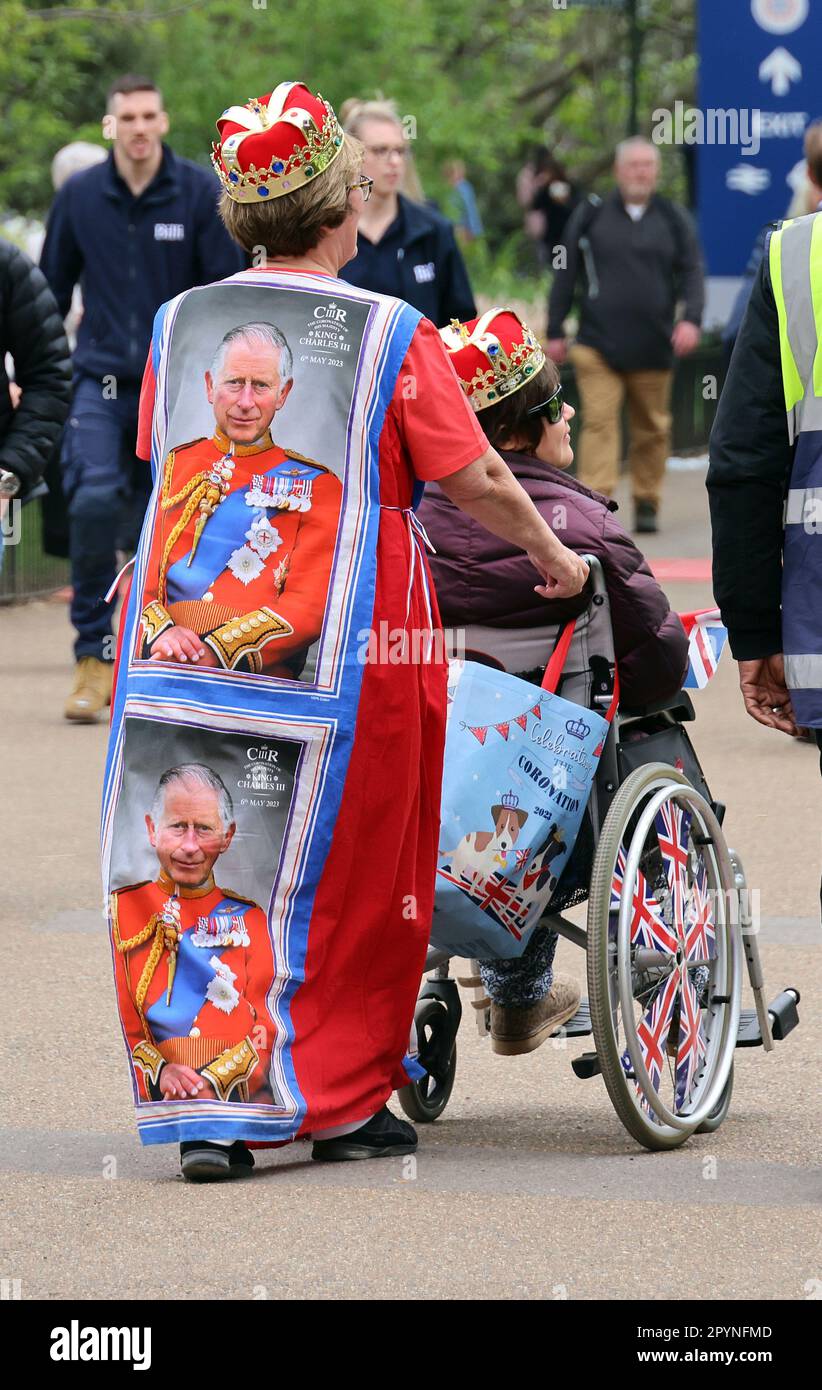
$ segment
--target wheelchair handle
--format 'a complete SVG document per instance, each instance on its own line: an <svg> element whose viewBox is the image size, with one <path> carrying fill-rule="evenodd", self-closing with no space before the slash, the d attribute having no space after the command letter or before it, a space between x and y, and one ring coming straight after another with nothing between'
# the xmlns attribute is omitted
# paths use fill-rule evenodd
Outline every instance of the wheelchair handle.
<svg viewBox="0 0 822 1390"><path fill-rule="evenodd" d="M541 684L543 689L551 693L555 692L562 674L578 619L574 618L567 621L561 628L553 651L547 663ZM590 572L582 591L591 590L591 603L602 603L607 596L603 569L598 559L592 555L581 555L580 558L588 564Z"/></svg>
<svg viewBox="0 0 822 1390"><path fill-rule="evenodd" d="M576 626L577 618L567 622L561 631L553 652L546 666L541 685L548 693L553 693L557 690ZM590 584L592 596L591 602L601 604L607 601L607 591L603 568L597 557L587 554L580 557L589 565L590 575L585 587ZM614 667L614 684L611 696L597 696L597 703L604 703L608 698L608 707L604 717L611 724L617 709L619 698L619 677L616 661Z"/></svg>
<svg viewBox="0 0 822 1390"><path fill-rule="evenodd" d="M590 572L588 583L590 583L592 596L607 596L607 590L603 568L601 562L596 556L589 554L583 554L579 557L588 564Z"/></svg>

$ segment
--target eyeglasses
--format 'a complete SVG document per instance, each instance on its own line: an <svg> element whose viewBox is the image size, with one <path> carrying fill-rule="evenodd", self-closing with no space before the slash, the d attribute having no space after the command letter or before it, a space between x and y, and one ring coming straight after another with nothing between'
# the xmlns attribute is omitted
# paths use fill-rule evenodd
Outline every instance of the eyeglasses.
<svg viewBox="0 0 822 1390"><path fill-rule="evenodd" d="M558 386L555 392L545 401L527 410L526 415L530 417L546 417L551 425L555 425L563 419L564 401L562 386Z"/></svg>
<svg viewBox="0 0 822 1390"><path fill-rule="evenodd" d="M367 153L380 160L388 160L392 155L404 161L408 156L409 150L407 145L399 146L384 146L366 147Z"/></svg>
<svg viewBox="0 0 822 1390"><path fill-rule="evenodd" d="M367 176L361 175L354 183L348 186L348 191L359 189L362 193L364 203L368 202L371 195L374 180Z"/></svg>

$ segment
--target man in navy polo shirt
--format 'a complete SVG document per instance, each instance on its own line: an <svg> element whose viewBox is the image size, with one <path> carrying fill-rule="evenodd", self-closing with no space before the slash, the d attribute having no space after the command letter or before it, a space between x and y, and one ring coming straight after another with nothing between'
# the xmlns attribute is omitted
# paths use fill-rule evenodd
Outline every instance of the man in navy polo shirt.
<svg viewBox="0 0 822 1390"><path fill-rule="evenodd" d="M217 217L218 183L211 172L177 156L162 141L170 125L159 90L149 79L125 75L110 86L104 131L114 142L106 161L69 179L55 199L40 262L64 316L68 313L75 283L81 284L84 308L74 355L74 396L62 450L63 483L68 505L73 595L71 617L75 630L76 675L64 714L75 722L92 722L110 700L114 650L110 606L103 600L116 575L116 543L129 514L143 513L151 488L150 469L135 456L139 390L157 307L192 286L222 279L243 268L244 259Z"/></svg>

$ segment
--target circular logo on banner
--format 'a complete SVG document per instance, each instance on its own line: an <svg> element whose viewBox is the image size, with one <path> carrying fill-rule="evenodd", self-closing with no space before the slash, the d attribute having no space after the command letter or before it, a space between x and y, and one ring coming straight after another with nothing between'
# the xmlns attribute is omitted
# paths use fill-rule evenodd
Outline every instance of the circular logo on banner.
<svg viewBox="0 0 822 1390"><path fill-rule="evenodd" d="M808 0L752 0L751 7L754 20L763 29L772 34L787 34L799 28L807 19L809 8Z"/></svg>

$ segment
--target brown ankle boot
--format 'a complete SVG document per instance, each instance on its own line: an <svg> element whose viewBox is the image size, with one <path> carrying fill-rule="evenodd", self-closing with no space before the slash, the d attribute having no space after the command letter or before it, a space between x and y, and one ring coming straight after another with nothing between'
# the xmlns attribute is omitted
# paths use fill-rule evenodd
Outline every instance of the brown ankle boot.
<svg viewBox="0 0 822 1390"><path fill-rule="evenodd" d="M77 664L73 687L64 709L65 718L73 722L90 723L96 722L98 714L111 702L113 668L113 664L88 655L80 659Z"/></svg>
<svg viewBox="0 0 822 1390"><path fill-rule="evenodd" d="M491 1004L491 1037L492 1051L504 1055L519 1055L535 1050L577 1012L581 996L580 986L569 977L557 976L548 994L534 1004L523 1008Z"/></svg>

